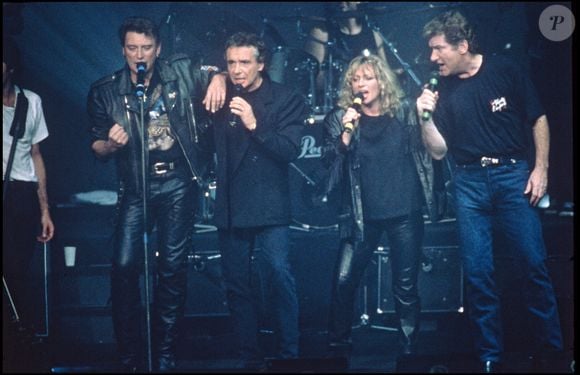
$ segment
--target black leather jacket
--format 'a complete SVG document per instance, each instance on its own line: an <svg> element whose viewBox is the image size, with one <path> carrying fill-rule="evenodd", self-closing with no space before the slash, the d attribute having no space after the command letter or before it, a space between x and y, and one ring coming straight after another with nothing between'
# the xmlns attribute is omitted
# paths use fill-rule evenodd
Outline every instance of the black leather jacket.
<svg viewBox="0 0 580 375"><path fill-rule="evenodd" d="M345 110L340 108L336 108L327 114L324 121L322 155L323 161L329 169L329 176L324 185L324 191L319 192L323 195L328 195L335 189L340 186L343 190L340 210L339 227L341 238L351 237L361 242L364 237L364 230L361 191L361 182L360 169L349 151L359 142L358 132L355 132L349 147L344 146L341 139L341 135L344 130L342 120ZM432 221L440 220L443 213L442 208L442 196L434 191L434 171L432 158L426 151L422 143L417 116L406 99L396 114L399 121L408 125L411 136L409 145L421 184L429 216Z"/></svg>
<svg viewBox="0 0 580 375"><path fill-rule="evenodd" d="M126 65L124 68L95 82L90 89L87 106L91 122L92 142L99 140L107 140L109 129L116 123L122 126L129 135L129 144L110 156L115 156L121 191L125 188L138 193L142 192L141 164L140 105L134 93L131 82L129 69ZM172 132L192 174L193 179L201 183L199 170L200 148L208 126L208 118L200 103L205 94L213 67L201 66L193 66L190 59L185 54L177 54L166 60L158 59L156 65L163 87L163 97L168 113Z"/></svg>

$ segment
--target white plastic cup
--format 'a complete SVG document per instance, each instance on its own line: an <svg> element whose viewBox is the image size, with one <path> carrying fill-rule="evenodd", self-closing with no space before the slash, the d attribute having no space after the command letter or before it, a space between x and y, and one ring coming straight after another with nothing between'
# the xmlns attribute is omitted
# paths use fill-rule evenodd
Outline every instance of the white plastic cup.
<svg viewBox="0 0 580 375"><path fill-rule="evenodd" d="M75 265L76 251L76 247L74 246L66 246L64 247L64 251L65 265L68 267L74 267Z"/></svg>

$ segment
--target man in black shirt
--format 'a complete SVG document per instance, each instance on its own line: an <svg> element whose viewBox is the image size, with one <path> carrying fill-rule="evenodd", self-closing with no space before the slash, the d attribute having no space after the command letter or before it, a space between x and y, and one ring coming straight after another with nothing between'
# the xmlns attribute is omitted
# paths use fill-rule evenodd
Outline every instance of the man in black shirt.
<svg viewBox="0 0 580 375"><path fill-rule="evenodd" d="M441 159L449 150L457 164L455 175L455 196L458 230L465 276L469 317L473 324L475 346L483 372L494 372L502 358L503 346L500 301L493 275L493 227L503 232L522 268L526 286L522 293L532 325L538 352L561 350L563 344L554 290L546 266L546 251L542 236L542 226L535 207L546 192L548 178L549 128L545 112L529 79L516 64L504 58L479 54L474 34L466 19L460 13L451 11L433 19L424 28L424 35L432 51L431 61L438 64L442 83L440 93L425 89L417 101L417 109L422 121L422 134L425 145L435 159ZM527 140L531 129L535 150L535 163L530 173L527 159L529 148Z"/></svg>

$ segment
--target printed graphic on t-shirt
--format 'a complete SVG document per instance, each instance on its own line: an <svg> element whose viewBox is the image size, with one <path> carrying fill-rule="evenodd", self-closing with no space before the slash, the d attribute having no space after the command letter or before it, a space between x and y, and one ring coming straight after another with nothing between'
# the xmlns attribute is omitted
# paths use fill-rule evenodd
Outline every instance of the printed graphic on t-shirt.
<svg viewBox="0 0 580 375"><path fill-rule="evenodd" d="M490 100L491 111L494 112L502 111L506 109L507 107L507 102L504 96L500 98L495 99L491 101Z"/></svg>
<svg viewBox="0 0 580 375"><path fill-rule="evenodd" d="M149 111L148 140L149 151L156 150L165 151L170 149L176 141L172 134L169 124L169 118L164 103L163 98L160 94L160 85L154 91L152 98L152 102L153 104Z"/></svg>

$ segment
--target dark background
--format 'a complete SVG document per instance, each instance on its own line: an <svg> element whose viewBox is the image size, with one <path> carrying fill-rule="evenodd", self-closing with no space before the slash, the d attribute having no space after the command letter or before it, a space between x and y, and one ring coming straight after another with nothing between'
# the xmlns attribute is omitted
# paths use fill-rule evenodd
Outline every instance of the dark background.
<svg viewBox="0 0 580 375"><path fill-rule="evenodd" d="M262 33L271 48L281 45L299 49L304 43L304 36L313 22L292 16L325 16L323 2L230 3L150 2L118 2L78 3L3 3L3 31L15 35L22 51L24 66L21 83L42 97L50 135L42 145L48 176L49 195L52 203L68 202L74 193L98 190L116 190L116 178L113 163L102 163L94 158L90 149L86 97L91 83L121 67L124 62L116 31L124 18L135 15L150 17L161 24L163 39L163 54L182 51L211 63L220 63L223 41L227 33L247 29ZM543 37L538 29L538 18L543 9L554 3L542 2L533 3L389 2L374 2L365 5L372 7L370 20L376 24L422 81L426 80L430 68L428 64L429 52L421 35L422 26L438 13L451 8L462 10L476 26L484 53L510 54L521 62L523 69L529 69L546 108L551 128L550 185L549 192L555 205L573 200L572 71L572 38L559 42L552 42ZM392 65L398 67L392 54L387 50L387 56ZM574 10L570 1L561 3Z"/></svg>

